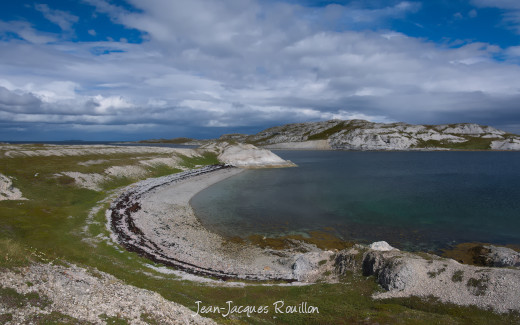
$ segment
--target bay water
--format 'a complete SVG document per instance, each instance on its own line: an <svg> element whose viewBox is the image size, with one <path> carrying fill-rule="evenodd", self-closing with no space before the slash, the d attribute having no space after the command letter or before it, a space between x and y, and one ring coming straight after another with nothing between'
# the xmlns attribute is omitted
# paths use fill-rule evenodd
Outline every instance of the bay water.
<svg viewBox="0 0 520 325"><path fill-rule="evenodd" d="M296 168L248 170L205 189L194 197L191 202L196 214L205 227L222 235L246 237L255 234L272 237L294 234L306 234L314 230L324 230L342 239L366 243L383 240L401 249L414 250L438 250L458 243L475 241L499 244L520 244L520 152L366 152L344 151L273 151L278 155L297 164Z"/></svg>

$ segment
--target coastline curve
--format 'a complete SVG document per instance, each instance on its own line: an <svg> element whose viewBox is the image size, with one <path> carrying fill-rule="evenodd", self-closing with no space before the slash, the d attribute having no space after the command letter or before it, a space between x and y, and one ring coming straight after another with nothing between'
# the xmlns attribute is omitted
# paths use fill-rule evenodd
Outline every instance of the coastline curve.
<svg viewBox="0 0 520 325"><path fill-rule="evenodd" d="M197 219L189 203L190 199L201 190L221 180L237 174L243 170L227 165L214 165L157 178L149 179L131 185L112 203L109 212L109 223L116 241L127 249L156 262L194 274L213 277L221 279L268 280L290 282L301 281L302 275L294 270L295 262L307 253L299 253L289 250L270 250L247 244L239 244L227 241L220 236L207 230ZM312 254L324 251L314 248Z"/></svg>

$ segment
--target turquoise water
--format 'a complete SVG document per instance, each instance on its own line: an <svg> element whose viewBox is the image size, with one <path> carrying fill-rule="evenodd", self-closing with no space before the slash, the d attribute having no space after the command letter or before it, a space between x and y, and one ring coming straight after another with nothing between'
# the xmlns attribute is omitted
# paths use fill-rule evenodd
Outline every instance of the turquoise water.
<svg viewBox="0 0 520 325"><path fill-rule="evenodd" d="M195 196L191 202L197 215L205 226L225 236L247 236L253 234L275 236L326 229L342 239L366 242L384 240L403 249L434 250L462 242L476 241L500 244L520 244L520 152L360 152L338 151L274 151L279 155L298 164L298 168L249 170L212 186Z"/></svg>

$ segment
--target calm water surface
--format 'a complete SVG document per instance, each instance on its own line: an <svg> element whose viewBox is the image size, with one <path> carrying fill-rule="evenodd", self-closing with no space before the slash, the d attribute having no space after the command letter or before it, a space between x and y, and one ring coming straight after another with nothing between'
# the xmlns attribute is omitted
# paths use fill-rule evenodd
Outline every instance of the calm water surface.
<svg viewBox="0 0 520 325"><path fill-rule="evenodd" d="M225 236L247 236L253 234L272 235L284 235L325 229L344 239L365 242L384 240L403 249L434 250L461 242L476 241L503 244L520 244L520 152L359 152L337 151L276 151L277 154L298 164L297 168L249 170L212 186L195 196L191 202L197 215L205 226Z"/></svg>

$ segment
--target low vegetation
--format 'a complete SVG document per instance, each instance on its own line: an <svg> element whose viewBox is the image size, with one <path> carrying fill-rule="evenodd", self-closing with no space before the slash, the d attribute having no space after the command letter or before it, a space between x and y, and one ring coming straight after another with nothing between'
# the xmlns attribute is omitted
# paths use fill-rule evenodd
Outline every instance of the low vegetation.
<svg viewBox="0 0 520 325"><path fill-rule="evenodd" d="M455 271L452 276L452 281L455 282L462 282L463 278L464 271L460 270L456 271Z"/></svg>
<svg viewBox="0 0 520 325"><path fill-rule="evenodd" d="M451 142L444 140L441 141L437 140L429 140L425 141L420 139L415 148L440 148L458 150L489 150L491 147L491 142L500 139L494 138L485 138L477 137L465 136L466 141L457 143Z"/></svg>

